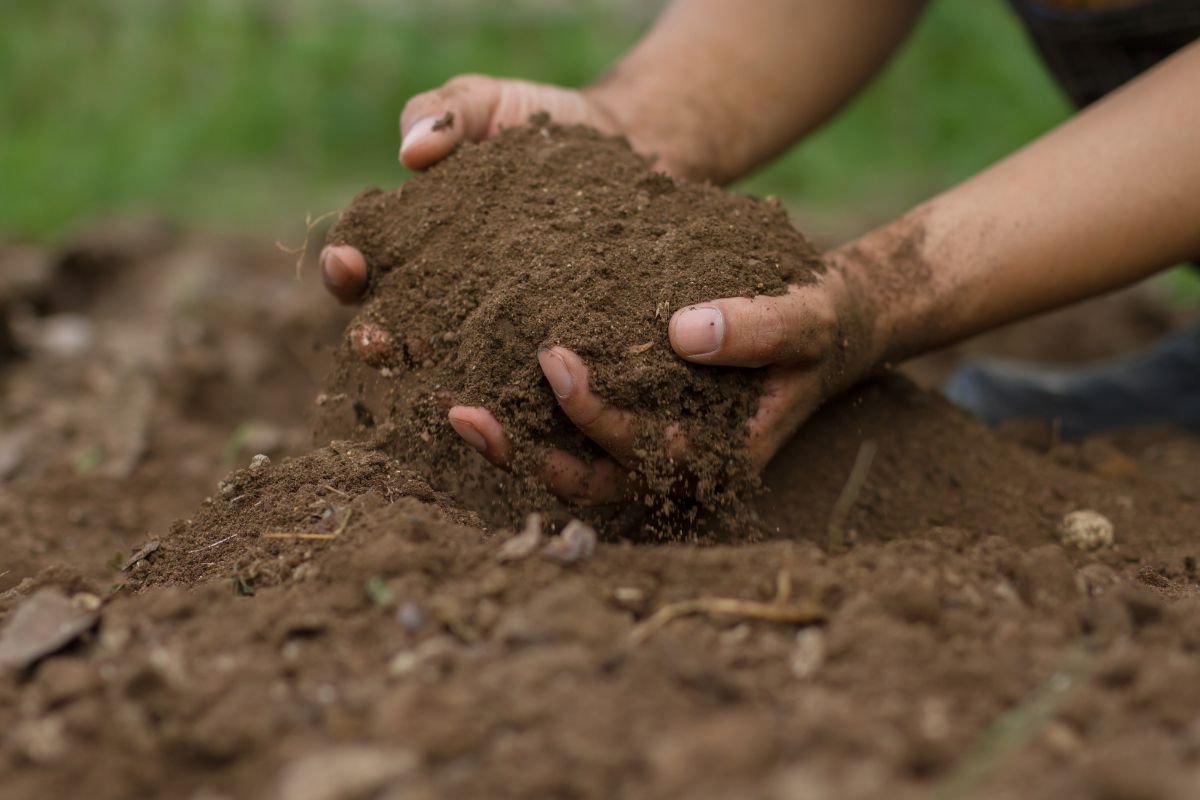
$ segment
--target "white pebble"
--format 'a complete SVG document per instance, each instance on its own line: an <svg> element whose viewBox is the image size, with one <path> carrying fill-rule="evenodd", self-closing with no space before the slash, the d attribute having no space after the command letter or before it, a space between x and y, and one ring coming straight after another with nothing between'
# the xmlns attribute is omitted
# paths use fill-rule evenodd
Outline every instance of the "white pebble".
<svg viewBox="0 0 1200 800"><path fill-rule="evenodd" d="M251 460L249 465L249 469L252 474L257 474L263 471L271 464L271 459L266 455L261 453L254 456Z"/></svg>
<svg viewBox="0 0 1200 800"><path fill-rule="evenodd" d="M1059 537L1062 544L1082 550L1094 550L1113 546L1115 533L1113 524L1108 518L1093 510L1086 509L1071 512L1065 515L1060 522L1058 528Z"/></svg>

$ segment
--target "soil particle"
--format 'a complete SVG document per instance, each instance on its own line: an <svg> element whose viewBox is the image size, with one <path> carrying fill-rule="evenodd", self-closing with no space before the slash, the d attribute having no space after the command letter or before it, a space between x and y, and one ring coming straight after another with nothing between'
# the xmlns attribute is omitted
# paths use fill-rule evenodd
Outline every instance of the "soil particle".
<svg viewBox="0 0 1200 800"><path fill-rule="evenodd" d="M542 123L510 129L480 145L466 144L443 162L394 191L365 190L329 233L329 242L358 246L372 268L370 291L348 338L353 357L393 375L385 408L372 411L375 420L393 420L405 430L434 437L445 447L455 439L438 408L450 403L486 406L503 423L515 449L513 468L521 479L533 476L549 443L591 459L599 455L558 409L536 363L539 348L562 345L578 353L589 367L589 383L611 404L638 412L642 421L637 449L643 500L668 516L692 518L695 508L671 499L678 475L662 444L667 426L680 426L690 443L689 468L702 509L726 511L738 506L753 484L741 435L755 407L761 379L759 371L694 366L673 355L666 328L675 309L712 298L782 294L789 283L810 282L823 266L814 250L774 204L657 174L621 140L578 127ZM505 492L529 498L531 480L508 481ZM356 378L346 375L336 390L354 395Z"/></svg>

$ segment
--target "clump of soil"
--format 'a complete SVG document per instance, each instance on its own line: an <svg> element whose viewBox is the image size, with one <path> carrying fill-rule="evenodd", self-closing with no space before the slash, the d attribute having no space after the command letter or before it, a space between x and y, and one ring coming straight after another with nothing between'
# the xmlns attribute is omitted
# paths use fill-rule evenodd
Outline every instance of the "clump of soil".
<svg viewBox="0 0 1200 800"><path fill-rule="evenodd" d="M348 335L344 356L363 360L391 380L391 401L383 416L429 441L453 437L443 413L451 404L484 405L504 424L516 451L516 474L530 476L548 442L590 457L598 454L561 413L537 363L538 349L563 344L587 362L593 388L610 403L639 412L644 423L640 473L648 488L647 502L678 516L668 497L677 478L661 444L666 427L679 425L691 444L695 492L703 508L725 511L735 506L753 482L740 432L754 412L761 376L756 371L692 366L672 353L667 333L670 315L682 306L722 297L782 294L789 284L812 282L822 267L815 250L774 203L660 175L624 141L586 128L554 125L543 115L479 145L467 144L443 162L394 191L365 190L330 231L329 242L359 247L373 270L369 294ZM511 487L528 498L529 481Z"/></svg>

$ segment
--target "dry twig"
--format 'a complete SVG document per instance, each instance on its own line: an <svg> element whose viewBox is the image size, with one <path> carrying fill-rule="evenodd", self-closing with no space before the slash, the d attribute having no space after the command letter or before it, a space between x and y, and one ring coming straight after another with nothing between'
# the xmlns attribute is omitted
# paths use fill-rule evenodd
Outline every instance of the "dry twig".
<svg viewBox="0 0 1200 800"><path fill-rule="evenodd" d="M634 646L644 643L656 632L678 618L699 614L731 617L799 625L808 625L825 621L825 611L814 603L770 603L732 598L703 597L666 605L635 627L629 636Z"/></svg>
<svg viewBox="0 0 1200 800"><path fill-rule="evenodd" d="M286 539L327 541L336 539L346 530L355 510L349 507L334 533L305 532L297 533L263 533L260 538L271 539Z"/></svg>

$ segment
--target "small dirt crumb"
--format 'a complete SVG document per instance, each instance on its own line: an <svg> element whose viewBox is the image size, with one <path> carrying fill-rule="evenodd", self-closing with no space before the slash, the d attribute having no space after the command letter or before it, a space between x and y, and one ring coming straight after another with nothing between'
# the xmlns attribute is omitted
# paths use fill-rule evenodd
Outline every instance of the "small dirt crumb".
<svg viewBox="0 0 1200 800"><path fill-rule="evenodd" d="M439 131L447 129L452 129L455 121L455 116L453 111L447 111L442 117L435 121L432 127L432 131Z"/></svg>
<svg viewBox="0 0 1200 800"><path fill-rule="evenodd" d="M541 545L543 538L543 516L538 513L531 513L526 518L523 529L520 533L506 541L500 548L497 555L498 561L507 562L522 560L533 555Z"/></svg>
<svg viewBox="0 0 1200 800"><path fill-rule="evenodd" d="M597 534L592 527L577 519L572 519L566 526L559 536L549 542L541 551L541 557L564 564L575 563L589 558L593 555L597 541Z"/></svg>
<svg viewBox="0 0 1200 800"><path fill-rule="evenodd" d="M1086 509L1072 512L1065 515L1060 522L1058 530L1060 540L1064 546L1070 546L1082 550L1094 550L1113 546L1115 533L1113 524L1108 518L1093 510Z"/></svg>
<svg viewBox="0 0 1200 800"><path fill-rule="evenodd" d="M259 453L252 458L249 464L249 471L253 474L258 474L264 471L271 463L271 459L265 454Z"/></svg>

